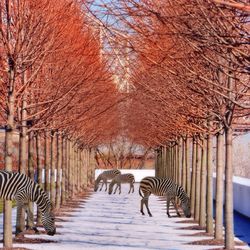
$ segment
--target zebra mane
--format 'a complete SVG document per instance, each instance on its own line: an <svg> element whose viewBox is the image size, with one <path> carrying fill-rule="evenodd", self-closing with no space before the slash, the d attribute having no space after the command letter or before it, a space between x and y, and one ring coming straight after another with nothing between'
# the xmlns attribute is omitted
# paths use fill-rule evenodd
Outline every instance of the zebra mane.
<svg viewBox="0 0 250 250"><path fill-rule="evenodd" d="M35 187L34 187L36 191L35 192L35 197L34 201L37 203L38 207L41 207L45 205L46 204L47 211L50 210L50 211L53 210L53 205L50 200L48 194L42 189L38 183L34 183L35 185Z"/></svg>
<svg viewBox="0 0 250 250"><path fill-rule="evenodd" d="M183 187L177 184L176 185L177 192L177 196L182 202L186 203L184 202L189 202L189 198Z"/></svg>

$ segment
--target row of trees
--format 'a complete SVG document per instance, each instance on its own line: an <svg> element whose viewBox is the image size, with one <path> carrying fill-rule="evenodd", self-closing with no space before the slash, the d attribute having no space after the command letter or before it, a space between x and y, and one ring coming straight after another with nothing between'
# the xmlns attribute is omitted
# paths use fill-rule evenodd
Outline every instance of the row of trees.
<svg viewBox="0 0 250 250"><path fill-rule="evenodd" d="M51 134L42 136L36 133L34 136L29 134L28 139L27 170L26 174L28 174L30 178L36 181L49 195L51 201L56 211L69 200L74 199L74 197L86 190L89 186L93 184L95 165L93 149L85 148L74 140L59 132L51 132ZM17 225L20 225L20 228L16 227L17 231L25 231L25 215L23 210L22 212L22 216L19 223L17 220ZM41 215L38 209L36 219L36 224L41 227ZM35 221L30 221L28 217L27 226L31 227ZM34 211L33 203L31 201L29 204L31 211Z"/></svg>
<svg viewBox="0 0 250 250"><path fill-rule="evenodd" d="M107 39L114 48L118 49L123 59L128 62L119 66L129 65L129 74L130 92L126 93L129 99L123 107L123 111L127 114L125 124L127 136L133 140L147 147L159 147L158 175L176 178L185 188L192 198L192 209L194 217L202 227L206 224L208 233L213 233L212 216L212 136L216 136L217 140L216 163L217 181L216 214L216 226L215 239L222 238L222 195L225 194L225 249L234 249L233 215L232 152L232 139L234 124L237 119L249 115L250 108L249 97L249 25L248 6L246 1L234 2L206 0L206 1L195 0L187 1L182 0L172 1L136 1L132 0L120 1L114 0L105 5L107 15L111 15L114 22L104 24L109 28L106 32L113 40ZM192 166L189 158L190 144L193 139L192 156ZM225 139L225 149L224 158L221 149L223 135ZM223 177L225 173L225 188L223 191ZM184 149L181 157L179 146ZM192 177L190 170L191 165Z"/></svg>
<svg viewBox="0 0 250 250"><path fill-rule="evenodd" d="M93 180L93 169L90 161L93 157L90 148L105 140L116 135L118 130L114 122L116 113L116 104L122 101L117 92L105 58L101 53L101 46L94 27L91 27L86 13L82 11L82 3L78 1L56 0L5 0L0 2L0 117L1 127L5 129L5 169L11 171L13 167L13 133L17 132L20 136L19 159L19 172L26 173L34 179L34 166L37 166L38 182L42 185L42 169L45 169L44 188L50 195L51 201L55 203L57 208L68 198L72 198L75 192L87 187L87 176L89 180ZM12 247L11 208L11 203L6 200L4 212L4 247ZM55 183L55 169L57 169L57 182ZM60 173L62 173L62 180L58 182Z"/></svg>
<svg viewBox="0 0 250 250"><path fill-rule="evenodd" d="M116 138L127 138L148 148L152 147L159 148L158 168L157 173L161 176L170 176L183 185L192 198L192 207L194 216L203 227L205 210L207 215L206 223L208 232L212 231L211 220L211 180L212 176L211 157L211 136L216 135L218 139L217 160L217 169L218 193L223 181L223 172L221 152L221 136L225 134L225 230L225 245L228 250L234 248L232 192L232 130L235 119L249 114L249 34L247 8L244 4L239 6L226 5L214 0L192 0L187 4L185 0L170 1L128 0L110 1L106 4L102 2L102 14L111 15L111 18L96 20L96 13L89 13L89 5L83 1L53 0L5 0L0 2L0 110L1 124L5 129L6 134L5 153L5 170L12 170L13 146L13 130L20 134L19 172L28 172L33 179L32 155L36 154L39 181L41 184L41 173L43 162L45 167L45 189L50 192L50 198L59 207L65 198L58 195L65 189L69 198L74 196L74 189L80 191L87 185L86 176L92 178L93 169L90 163L90 148L97 145L110 144ZM11 227L11 204L6 201L5 208L4 244L7 248L12 246ZM188 157L191 138L193 138L192 176L190 170L191 163ZM54 182L55 168L62 171L62 182ZM119 85L122 93L118 93L114 82ZM206 189L207 203L202 195ZM220 215L216 220L217 225L222 225L219 221ZM216 209L222 210L220 202ZM100 5L93 10L100 11ZM107 55L111 61L105 60ZM50 182L48 175L50 168Z"/></svg>
<svg viewBox="0 0 250 250"><path fill-rule="evenodd" d="M112 142L102 145L98 145L95 149L95 157L98 168L107 168L105 169L114 168L118 169L131 168L135 168L139 169L144 168L146 163L151 169L153 166L153 162L154 154L153 149L146 149L132 141L129 141L128 138L121 137L115 138Z"/></svg>
<svg viewBox="0 0 250 250"><path fill-rule="evenodd" d="M223 179L224 167L223 162L225 158L223 152L225 155L223 135L220 133L217 134L216 153L213 149L213 142L211 134L194 135L193 138L185 137L161 147L157 149L156 168L156 172L158 176L171 178L184 188L191 200L191 213L195 221L200 225L201 229L205 229L208 235L213 235L215 240L223 241L223 194L224 190ZM216 201L215 222L215 227L213 224L213 172L216 166L216 192L215 197ZM216 158L216 165L213 164L213 155L215 152Z"/></svg>

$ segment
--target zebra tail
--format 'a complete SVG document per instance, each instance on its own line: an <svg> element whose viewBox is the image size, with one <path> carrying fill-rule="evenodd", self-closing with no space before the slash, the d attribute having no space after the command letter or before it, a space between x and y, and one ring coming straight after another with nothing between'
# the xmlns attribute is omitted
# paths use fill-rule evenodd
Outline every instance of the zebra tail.
<svg viewBox="0 0 250 250"><path fill-rule="evenodd" d="M141 188L139 186L139 194L143 199L142 191L141 193Z"/></svg>

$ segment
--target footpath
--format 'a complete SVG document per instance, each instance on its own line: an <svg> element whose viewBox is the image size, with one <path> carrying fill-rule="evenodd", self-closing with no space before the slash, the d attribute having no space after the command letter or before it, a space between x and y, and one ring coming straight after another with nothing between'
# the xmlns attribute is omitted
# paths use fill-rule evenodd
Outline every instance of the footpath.
<svg viewBox="0 0 250 250"><path fill-rule="evenodd" d="M143 216L140 213L140 197L138 193L138 184L136 184L134 194L128 194L128 185L123 185L121 194L110 195L106 192L91 192L90 196L79 202L79 206L75 208L70 212L61 214L59 218L57 216L57 233L54 237L43 234L35 235L24 235L30 239L40 239L44 241L43 243L35 244L26 244L15 243L13 247L20 247L30 249L63 250L93 249L114 250L185 250L191 249L196 250L215 249L222 248L222 246L194 245L187 244L196 241L210 239L213 237L203 236L197 236L197 233L205 231L184 229L196 224L187 223L187 218L180 218L176 217L168 218L166 215L166 204L158 198L152 195L149 199L149 204L153 217L147 215ZM239 246L238 249L250 249L248 246ZM46 240L54 241L50 243L44 243ZM171 214L175 215L174 210ZM2 217L0 222L2 225Z"/></svg>

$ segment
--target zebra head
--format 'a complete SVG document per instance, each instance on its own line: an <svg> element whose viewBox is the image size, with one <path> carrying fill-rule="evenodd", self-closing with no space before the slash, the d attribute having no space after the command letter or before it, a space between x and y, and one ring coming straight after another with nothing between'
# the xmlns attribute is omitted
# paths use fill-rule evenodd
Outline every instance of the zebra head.
<svg viewBox="0 0 250 250"><path fill-rule="evenodd" d="M54 210L52 205L50 205L49 209L47 209L44 213L43 212L41 217L42 223L43 225L48 235L49 235L53 236L56 232L55 220L55 216L53 210Z"/></svg>
<svg viewBox="0 0 250 250"><path fill-rule="evenodd" d="M108 193L111 194L112 194L113 190L113 187L115 183L114 179L113 179L110 184L109 186L109 190Z"/></svg>
<svg viewBox="0 0 250 250"><path fill-rule="evenodd" d="M185 201L181 202L181 206L183 210L184 214L187 218L190 218L191 216L190 200L188 197L187 197Z"/></svg>
<svg viewBox="0 0 250 250"><path fill-rule="evenodd" d="M34 195L33 199L36 203L41 212L41 217L42 223L48 235L53 235L56 233L55 220L54 212L53 211L54 209L47 194L39 185L35 183L34 186L34 191L33 195Z"/></svg>

